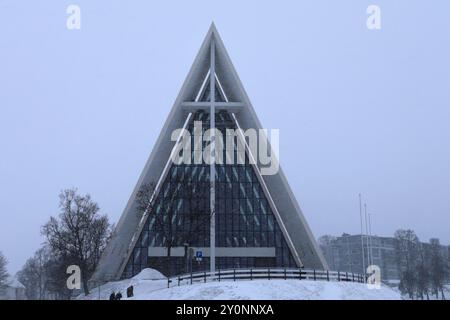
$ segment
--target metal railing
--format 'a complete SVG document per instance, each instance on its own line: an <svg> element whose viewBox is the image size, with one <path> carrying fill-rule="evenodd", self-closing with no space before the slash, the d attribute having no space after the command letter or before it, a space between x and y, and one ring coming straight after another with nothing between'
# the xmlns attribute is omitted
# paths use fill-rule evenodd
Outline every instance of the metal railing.
<svg viewBox="0 0 450 320"><path fill-rule="evenodd" d="M284 268L253 268L249 269L234 269L218 270L212 273L207 271L191 273L168 278L167 283L167 287L198 283L229 281L254 280L302 280L352 282L365 283L366 279L364 275L355 273L323 270Z"/></svg>

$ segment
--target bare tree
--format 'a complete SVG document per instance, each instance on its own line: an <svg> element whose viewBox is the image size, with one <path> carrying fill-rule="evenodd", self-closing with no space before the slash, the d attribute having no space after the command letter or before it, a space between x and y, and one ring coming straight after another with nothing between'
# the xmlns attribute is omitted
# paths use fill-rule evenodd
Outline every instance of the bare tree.
<svg viewBox="0 0 450 320"><path fill-rule="evenodd" d="M425 295L429 301L430 274L429 267L429 251L426 245L419 243L418 252L418 260L416 268L417 276L416 275L417 283L417 296L423 300Z"/></svg>
<svg viewBox="0 0 450 320"><path fill-rule="evenodd" d="M41 300L46 298L46 282L47 284L46 278L47 274L45 268L50 258L50 251L48 247L44 247L36 251L33 257L29 258L18 274L18 278L21 283L26 287L26 295L28 299L33 300Z"/></svg>
<svg viewBox="0 0 450 320"><path fill-rule="evenodd" d="M88 281L96 267L100 256L105 246L110 233L110 225L106 215L100 215L98 204L91 200L90 195L78 195L76 189L68 189L60 193L60 208L61 212L57 218L51 217L49 222L43 226L42 233L46 238L49 245L54 253L64 261L80 266L83 289L85 294L89 294Z"/></svg>
<svg viewBox="0 0 450 320"><path fill-rule="evenodd" d="M326 259L330 265L330 268L333 264L334 266L333 247L333 243L336 239L336 237L334 236L328 235L324 235L320 237L319 237L317 241L322 252ZM349 265L351 265L351 259L349 259Z"/></svg>
<svg viewBox="0 0 450 320"><path fill-rule="evenodd" d="M56 254L52 250L49 246L44 246L35 252L34 256L28 259L23 267L17 274L18 279L25 287L25 294L29 300L65 299L70 298L70 291L66 285L67 276L66 271L66 266L71 263L68 261L64 261Z"/></svg>
<svg viewBox="0 0 450 320"><path fill-rule="evenodd" d="M36 300L40 299L39 294L40 283L39 278L36 274L35 270L37 269L34 257L28 259L25 264L22 268L18 273L18 279L25 287L25 294L28 300Z"/></svg>
<svg viewBox="0 0 450 320"><path fill-rule="evenodd" d="M446 266L444 258L441 251L441 247L439 239L431 239L430 242L431 260L430 266L431 272L431 286L436 298L439 298L439 292L441 292L441 296L443 300L445 300L444 289L445 280L446 280L448 276L448 272Z"/></svg>
<svg viewBox="0 0 450 320"><path fill-rule="evenodd" d="M400 281L399 289L404 293L407 293L410 298L414 299L417 289L417 269L419 253L419 240L414 231L412 230L397 230L394 235L395 239L395 246L397 265L399 269Z"/></svg>
<svg viewBox="0 0 450 320"><path fill-rule="evenodd" d="M7 262L7 260L1 252L0 253L0 293L2 293L6 288L8 284L9 275L6 268Z"/></svg>
<svg viewBox="0 0 450 320"><path fill-rule="evenodd" d="M67 288L67 265L76 264L69 260L64 260L61 256L57 255L51 255L45 266L46 283L45 283L47 294L46 298L55 299L70 299L72 293L70 289Z"/></svg>

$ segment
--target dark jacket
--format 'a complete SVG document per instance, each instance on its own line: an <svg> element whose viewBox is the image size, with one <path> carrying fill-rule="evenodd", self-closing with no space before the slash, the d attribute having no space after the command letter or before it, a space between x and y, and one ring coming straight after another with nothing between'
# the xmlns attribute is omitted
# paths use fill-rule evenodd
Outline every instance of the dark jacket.
<svg viewBox="0 0 450 320"><path fill-rule="evenodd" d="M134 295L134 291L133 293L134 289L134 288L131 284L131 286L127 288L127 297L130 298L128 297L133 297Z"/></svg>

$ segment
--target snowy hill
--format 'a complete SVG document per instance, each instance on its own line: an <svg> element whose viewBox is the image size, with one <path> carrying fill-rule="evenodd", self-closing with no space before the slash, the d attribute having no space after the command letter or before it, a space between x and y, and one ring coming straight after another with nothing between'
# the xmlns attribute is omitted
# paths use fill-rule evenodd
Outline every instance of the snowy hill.
<svg viewBox="0 0 450 320"><path fill-rule="evenodd" d="M300 280L267 280L211 282L167 288L167 281L158 271L146 269L138 275L131 279L115 282L110 282L98 288L92 290L91 294L86 297L80 295L79 299L107 299L112 291L120 291L125 299L126 287L134 285L134 297L129 299L138 300L254 300L258 299L267 300L390 300L402 299L400 294L385 285L378 289L369 290L365 284L346 282L335 282Z"/></svg>

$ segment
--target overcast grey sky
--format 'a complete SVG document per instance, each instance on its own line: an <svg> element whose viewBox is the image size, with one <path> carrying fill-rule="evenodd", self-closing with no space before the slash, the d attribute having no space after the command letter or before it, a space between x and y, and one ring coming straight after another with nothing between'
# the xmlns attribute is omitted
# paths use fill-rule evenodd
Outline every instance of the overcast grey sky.
<svg viewBox="0 0 450 320"><path fill-rule="evenodd" d="M313 1L141 1L82 0L59 1L0 0L0 250L8 257L10 272L16 272L41 244L40 227L50 216L58 213L58 194L63 188L78 187L81 193L90 193L114 223L118 220L207 30L214 20L264 128L280 128L281 163L293 190L315 235L359 232L358 192L363 193L373 217L373 232L382 235L391 235L397 228L413 228L423 241L438 236L445 243L450 244L450 34L450 1L373 0ZM366 29L366 9L369 4L379 4L382 15L382 30L375 31ZM73 3L81 7L81 30L66 30L66 7Z"/></svg>

